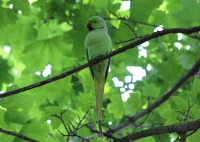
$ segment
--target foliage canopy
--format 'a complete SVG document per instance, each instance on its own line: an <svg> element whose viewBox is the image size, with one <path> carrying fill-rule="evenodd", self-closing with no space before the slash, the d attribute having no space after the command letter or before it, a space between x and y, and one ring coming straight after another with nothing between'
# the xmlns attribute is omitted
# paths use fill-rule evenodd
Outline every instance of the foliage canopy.
<svg viewBox="0 0 200 142"><path fill-rule="evenodd" d="M94 0L5 0L0 0L0 90L7 92L53 77L86 63L85 53L83 43L88 32L86 27L87 21L91 16L96 15L100 16L106 20L109 33L113 42L113 51L129 43L114 44L117 42L128 40L135 37L133 31L125 24L130 22L130 26L134 29L138 36L142 36L153 33L155 29L186 28L198 26L200 22L200 4L198 0L132 0L130 3L130 9L123 11L121 9L122 0L108 0L106 1ZM125 121L130 117L147 108L148 105L156 102L169 89L193 66L200 56L200 37L198 33L194 33L193 37L180 33L178 34L170 34L150 40L145 44L129 50L112 57L111 70L109 74L105 88L103 108L103 113L104 117L102 123L111 128L120 124ZM46 85L23 92L7 97L0 99L0 128L43 142L64 142L68 139L60 133L67 134L64 124L58 117L62 116L64 123L73 129L72 125L77 126L81 120L81 128L77 131L78 135L84 138L93 134L89 119L91 119L96 127L95 101L93 80L88 67L69 76ZM112 135L116 137L123 137L130 133L148 129L148 128L183 123L200 119L200 78L191 78L187 83L182 86L169 100L149 114L148 118L143 117L131 125L122 128L117 132ZM21 142L26 140L0 132L0 141L5 142ZM146 75L140 80L136 80L136 76L141 75L127 70L127 66L141 67ZM154 135L141 139L135 141L137 142L157 142L162 141L158 136ZM195 133L187 138L187 142L197 142L200 138L200 131L196 131ZM159 136L166 142L172 138L176 139L179 134L173 133L171 134L167 133ZM45 68L48 64L52 66L50 75L46 76L43 75ZM121 99L127 92L131 92L127 102ZM69 141L81 141L81 137L69 137ZM91 141L101 141L97 135L94 135ZM186 121L184 114L190 110ZM131 21L125 20L132 15ZM109 130L107 127L103 127L103 131ZM125 77L129 78L128 82ZM134 84L134 88L130 87Z"/></svg>

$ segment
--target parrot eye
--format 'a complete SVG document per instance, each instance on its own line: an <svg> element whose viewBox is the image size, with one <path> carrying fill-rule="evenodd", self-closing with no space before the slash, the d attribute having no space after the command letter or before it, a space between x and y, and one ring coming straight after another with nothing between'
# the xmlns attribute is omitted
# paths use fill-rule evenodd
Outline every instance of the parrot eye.
<svg viewBox="0 0 200 142"><path fill-rule="evenodd" d="M94 23L97 23L97 21L94 21Z"/></svg>

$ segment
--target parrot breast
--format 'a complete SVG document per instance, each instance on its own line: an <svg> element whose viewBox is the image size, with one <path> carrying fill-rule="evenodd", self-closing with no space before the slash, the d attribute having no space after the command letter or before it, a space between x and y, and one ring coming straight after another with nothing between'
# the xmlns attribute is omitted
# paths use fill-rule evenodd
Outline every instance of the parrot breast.
<svg viewBox="0 0 200 142"><path fill-rule="evenodd" d="M112 48L112 44L111 40L109 36L104 30L100 29L95 29L97 30L93 30L89 32L86 38L84 45L88 51L89 59L89 61L96 59L96 58L107 54L111 52Z"/></svg>

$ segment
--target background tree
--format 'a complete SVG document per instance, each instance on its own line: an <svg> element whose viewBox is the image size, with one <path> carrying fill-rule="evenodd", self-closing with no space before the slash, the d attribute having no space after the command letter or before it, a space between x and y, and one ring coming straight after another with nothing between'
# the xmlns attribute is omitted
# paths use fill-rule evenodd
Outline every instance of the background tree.
<svg viewBox="0 0 200 142"><path fill-rule="evenodd" d="M0 141L5 142L40 141L45 142L99 141L96 119L94 90L93 81L88 66L100 60L84 65L86 61L83 43L88 32L86 27L87 21L91 16L96 15L100 16L106 20L109 33L112 39L115 51L104 58L112 57L111 69L105 86L103 118L102 122L104 134L108 141L125 142L134 141L141 142L180 141L195 142L199 141L200 133L199 129L200 123L200 80L197 76L200 66L200 44L199 27L188 29L200 25L200 4L198 0L134 0L130 1L114 0L103 1L93 0L0 0L0 87L1 93L0 98ZM131 8L123 11L123 6L126 2Z"/></svg>

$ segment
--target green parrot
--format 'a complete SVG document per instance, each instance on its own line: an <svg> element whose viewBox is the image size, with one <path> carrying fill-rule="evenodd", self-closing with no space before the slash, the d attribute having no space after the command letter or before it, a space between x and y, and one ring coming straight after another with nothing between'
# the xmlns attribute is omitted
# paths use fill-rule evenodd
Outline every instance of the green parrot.
<svg viewBox="0 0 200 142"><path fill-rule="evenodd" d="M112 50L112 42L110 37L108 34L107 28L104 20L98 16L92 16L89 20L87 24L87 29L88 27L89 32L86 37L84 44L86 53L86 55L88 62L99 58L111 52ZM95 89L96 103L96 110L97 120L99 128L100 134L101 139L103 139L103 133L101 127L102 108L103 102L104 86L107 78L109 66L111 61L111 59L110 58L100 62L90 67L90 69L92 76L94 80Z"/></svg>

